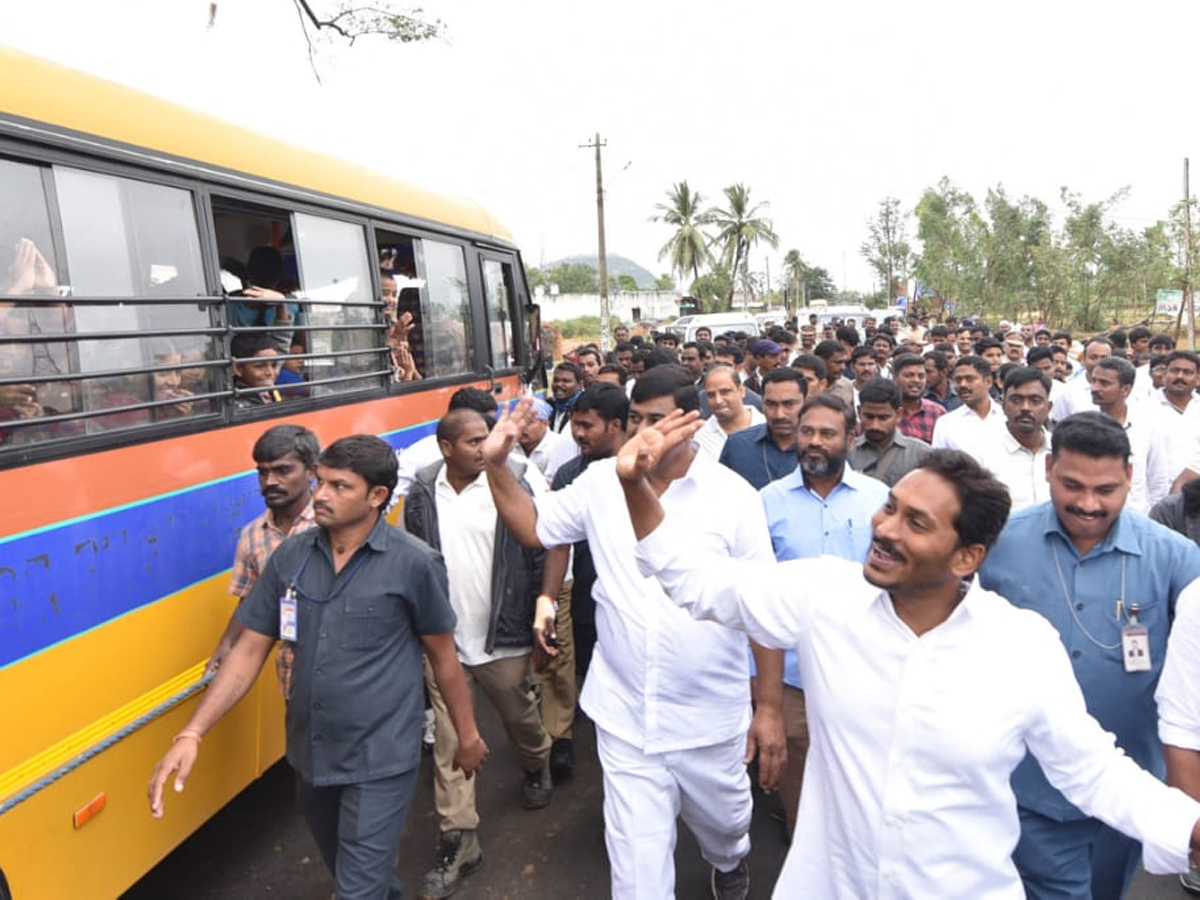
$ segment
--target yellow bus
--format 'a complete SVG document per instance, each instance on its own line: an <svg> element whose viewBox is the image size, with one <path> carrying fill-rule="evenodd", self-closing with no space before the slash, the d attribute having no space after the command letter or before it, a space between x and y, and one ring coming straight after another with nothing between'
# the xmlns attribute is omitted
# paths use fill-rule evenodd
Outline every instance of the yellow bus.
<svg viewBox="0 0 1200 900"><path fill-rule="evenodd" d="M2 899L117 896L283 754L282 706L268 678L206 738L206 763L160 822L150 819L145 794L150 770L204 688L202 670L235 603L226 591L238 530L262 510L249 453L258 434L285 419L309 427L326 443L351 432L378 433L399 449L431 431L453 391L471 383L511 399L540 374L537 323L517 247L483 210L31 57L0 49L0 194L0 879ZM384 284L396 288L395 312L412 315L411 360L421 379L398 380L390 343ZM255 355L273 356L293 373L292 382L264 390L236 377ZM264 349L231 357L235 344Z"/></svg>

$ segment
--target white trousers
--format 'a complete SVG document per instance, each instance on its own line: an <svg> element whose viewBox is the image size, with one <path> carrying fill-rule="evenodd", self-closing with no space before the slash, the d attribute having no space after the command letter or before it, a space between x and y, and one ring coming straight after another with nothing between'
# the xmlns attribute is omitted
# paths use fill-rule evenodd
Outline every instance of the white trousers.
<svg viewBox="0 0 1200 900"><path fill-rule="evenodd" d="M676 841L676 818L680 816L696 837L704 859L721 871L731 871L750 850L749 831L752 812L752 798L744 758L746 743L744 734L716 745L658 754L645 754L640 748L596 727L597 747L603 771L605 836L612 876L611 895L618 900L672 900L675 896L674 852Z"/></svg>

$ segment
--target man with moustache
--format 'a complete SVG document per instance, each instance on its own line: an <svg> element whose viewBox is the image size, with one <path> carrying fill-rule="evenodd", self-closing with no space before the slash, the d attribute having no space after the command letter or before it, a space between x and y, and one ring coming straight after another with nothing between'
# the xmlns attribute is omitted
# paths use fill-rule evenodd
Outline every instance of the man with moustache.
<svg viewBox="0 0 1200 900"><path fill-rule="evenodd" d="M854 470L878 480L890 488L925 458L932 449L926 442L899 430L901 403L900 388L895 381L877 377L866 384L860 394L859 418L864 432L855 441L849 460Z"/></svg>
<svg viewBox="0 0 1200 900"><path fill-rule="evenodd" d="M254 444L251 454L256 466L259 489L267 509L241 529L236 550L229 592L240 600L247 596L264 569L268 558L286 538L302 533L316 524L312 506L312 485L320 452L319 441L314 433L298 425L284 424L267 429ZM232 616L211 657L206 672L215 672L245 628L236 616ZM292 651L285 645L277 658L281 688L286 698L289 694Z"/></svg>
<svg viewBox="0 0 1200 900"><path fill-rule="evenodd" d="M763 414L756 409L744 403L745 386L741 383L733 369L726 367L716 367L702 377L702 388L711 414L696 437L700 450L717 460L729 436L757 424L765 422Z"/></svg>
<svg viewBox="0 0 1200 900"><path fill-rule="evenodd" d="M1003 420L1002 407L991 400L992 369L988 361L978 356L965 356L956 362L953 378L956 392L963 405L939 418L934 427L932 445L934 449L955 449L970 453L978 459L985 445L991 438L990 419Z"/></svg>
<svg viewBox="0 0 1200 900"><path fill-rule="evenodd" d="M286 713L287 758L296 773L297 801L341 898L399 898L403 891L395 870L397 849L419 775L423 691L421 685L422 650L451 711L460 746L455 761L468 776L478 770L489 750L477 730L461 668L454 652L454 614L448 601L446 569L438 553L388 523L382 513L395 487L397 464L392 447L374 435L352 435L334 442L318 457L312 503L317 526L285 540L270 557L259 579L238 607L237 616L245 627L183 728L155 768L148 789L151 815L162 818L166 783L182 791L196 763L202 738L251 689L271 648L279 638L296 642L294 691Z"/></svg>
<svg viewBox="0 0 1200 900"><path fill-rule="evenodd" d="M1200 572L1200 550L1188 539L1125 508L1131 476L1129 437L1121 425L1098 412L1084 412L1069 417L1056 427L1047 468L1051 500L1014 513L980 569L980 585L1009 599L1015 606L1040 613L1057 630L1090 712L1134 761L1161 779L1165 773L1162 749L1156 734L1155 693L1178 595ZM1021 820L1021 838L1013 857L1029 897L1118 900L1127 888L1142 852L1138 842L1090 815L1051 783L1032 757L1025 758L1012 777ZM1140 630L1144 655L1130 658L1132 628ZM1024 667L1024 650L1013 649L1013 668Z"/></svg>
<svg viewBox="0 0 1200 900"><path fill-rule="evenodd" d="M735 471L757 489L792 472L797 462L795 444L800 410L805 401L808 383L802 373L789 367L773 369L763 379L763 411L766 421L730 435L720 453L719 462Z"/></svg>
<svg viewBox="0 0 1200 900"><path fill-rule="evenodd" d="M1001 428L998 420L993 421L995 432L993 440L984 444L979 461L1009 487L1014 512L1050 499L1049 485L1046 478L1046 464L1051 442L1045 423L1053 408L1049 399L1050 377L1035 367L1027 366L1013 369L1006 375L1002 408L1006 417Z"/></svg>
<svg viewBox="0 0 1200 900"><path fill-rule="evenodd" d="M860 563L866 555L870 537L869 521L886 499L887 488L883 482L854 470L847 463L854 436L854 416L838 398L821 392L806 400L800 412L796 444L797 470L767 485L760 492L776 560L788 560L830 555ZM784 658L784 727L788 745L787 763L779 785L790 837L794 831L809 740L804 686L795 650L788 648ZM870 398L872 386L895 388L892 382L878 378L866 383L862 391ZM895 408L890 407L894 432Z"/></svg>
<svg viewBox="0 0 1200 900"><path fill-rule="evenodd" d="M1009 777L1026 750L1032 751L1059 787L1081 806L1145 841L1150 872L1182 872L1200 844L1200 804L1165 786L1121 754L1087 711L1055 633L1041 618L974 584L973 577L1004 524L1009 504L1006 488L965 453L937 450L893 488L871 522L871 543L864 564L828 558L770 563L742 561L696 548L690 521L664 510L645 474L698 427L689 417L677 414L625 444L616 467L633 527L639 569L658 578L670 600L695 618L737 628L771 646L796 648L808 692L813 740L794 840L775 888L776 896L858 897L1024 897L1010 854L1020 832Z"/></svg>

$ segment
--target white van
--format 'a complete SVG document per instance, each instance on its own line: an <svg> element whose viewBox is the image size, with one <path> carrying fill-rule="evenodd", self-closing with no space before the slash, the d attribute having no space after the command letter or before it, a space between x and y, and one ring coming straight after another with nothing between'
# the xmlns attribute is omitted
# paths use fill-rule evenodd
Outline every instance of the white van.
<svg viewBox="0 0 1200 900"><path fill-rule="evenodd" d="M681 344L695 339L696 330L703 327L708 327L714 337L723 333L742 331L753 337L759 335L759 326L753 314L738 312L689 315L682 317L670 326L670 330L679 338Z"/></svg>

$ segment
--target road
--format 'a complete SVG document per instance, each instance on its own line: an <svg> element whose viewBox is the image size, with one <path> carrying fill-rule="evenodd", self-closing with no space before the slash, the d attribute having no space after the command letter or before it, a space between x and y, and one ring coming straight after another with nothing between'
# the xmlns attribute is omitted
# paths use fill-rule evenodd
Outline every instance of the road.
<svg viewBox="0 0 1200 900"><path fill-rule="evenodd" d="M520 807L521 772L496 717L483 702L479 722L493 752L482 775L478 795L485 863L454 896L463 900L517 900L532 897L597 899L607 896L609 874L603 840L600 773L590 724L583 721L575 733L579 765L574 779L557 787L550 807L533 813ZM334 886L299 815L294 811L292 771L282 762L271 770L126 893L127 900L199 900L279 897L289 900L330 900ZM425 754L420 784L399 853L399 869L407 898L416 898L421 875L432 864L437 838L437 819L433 810L431 758ZM769 897L786 849L777 796L757 796L751 835L752 899ZM684 898L707 897L709 873L690 834L682 827L676 852L677 896ZM1147 876L1143 871L1137 878L1126 900L1184 900L1188 897L1175 878Z"/></svg>

